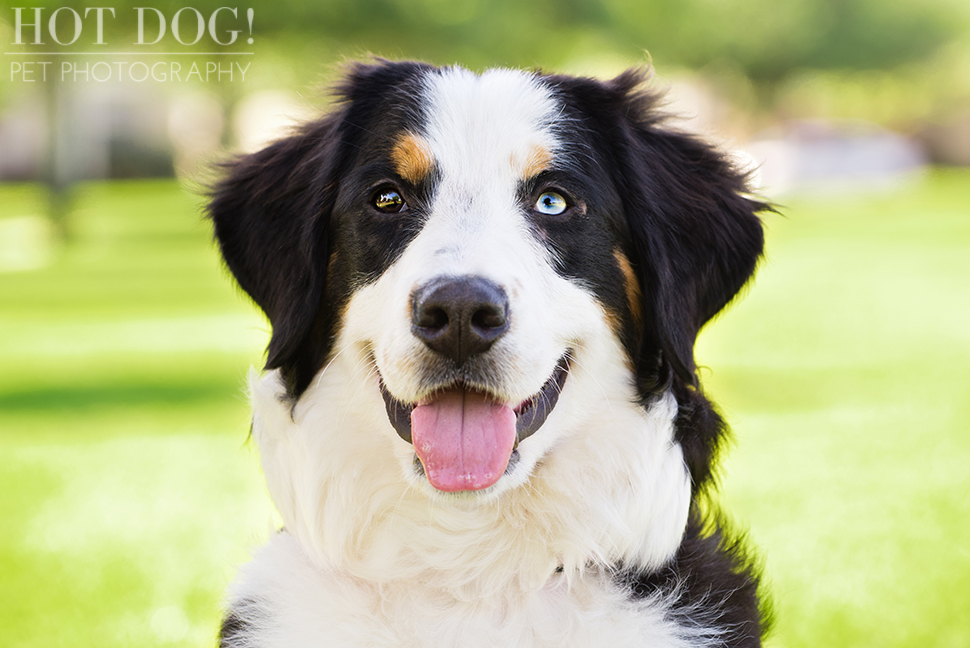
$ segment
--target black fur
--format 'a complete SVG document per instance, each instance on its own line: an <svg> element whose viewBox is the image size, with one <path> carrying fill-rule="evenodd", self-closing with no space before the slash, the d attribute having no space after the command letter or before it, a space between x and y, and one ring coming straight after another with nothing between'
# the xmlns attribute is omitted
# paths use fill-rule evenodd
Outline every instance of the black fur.
<svg viewBox="0 0 970 648"><path fill-rule="evenodd" d="M718 633L716 645L734 648L757 648L771 623L770 606L759 597L757 571L747 554L744 544L724 531L722 523L704 523L702 515L694 508L683 541L673 560L660 570L652 573L645 573L634 570L618 572L618 580L629 588L633 598L645 598L661 594L666 601L673 598L676 602L668 615L684 627L712 630Z"/></svg>
<svg viewBox="0 0 970 648"><path fill-rule="evenodd" d="M231 613L224 618L219 635L219 648L231 648L238 645L240 639L246 636L247 623L234 613Z"/></svg>
<svg viewBox="0 0 970 648"><path fill-rule="evenodd" d="M236 609L229 612L222 622L219 634L219 648L243 648L248 645L247 637L250 626L245 618L253 618L254 611L257 617L261 616L258 604L247 601L236 604Z"/></svg>
<svg viewBox="0 0 970 648"><path fill-rule="evenodd" d="M760 571L749 555L743 539L730 531L728 524L709 495L717 453L727 433L727 426L708 399L695 387L673 376L673 390L679 406L674 438L682 445L684 459L692 479L692 501L688 527L681 545L673 561L655 573L618 569L619 580L629 588L634 599L675 592L679 595L671 614L682 623L702 621L706 627L720 629L720 645L735 648L754 648L761 645L761 638L771 625L770 603L763 593L759 593ZM711 616L705 618L697 611L707 609Z"/></svg>
<svg viewBox="0 0 970 648"><path fill-rule="evenodd" d="M678 603L672 614L685 624L702 608L705 622L721 629L723 646L757 646L767 622L759 603L757 576L739 541L731 540L706 496L726 426L698 385L693 349L699 330L730 302L752 275L763 249L763 232L757 213L771 208L747 195L745 177L716 149L696 138L664 128L658 95L645 90L645 73L630 71L609 82L564 76L536 75L562 102L563 123L556 128L565 148L551 169L519 188L524 203L549 183L583 197L585 210L571 218L532 219L535 236L557 251L558 272L588 284L609 313L616 313L644 405L671 388L680 407L675 432L691 477L694 502L684 542L673 561L655 574L621 569L618 576L636 598L677 591ZM382 62L351 67L334 112L270 147L228 164L228 176L214 189L210 212L226 263L243 288L267 314L273 327L266 368L280 368L290 396L297 399L328 359L343 308L354 289L378 278L424 224L422 207L430 203L435 187L434 173L419 187L396 178L413 213L406 219L380 218L360 199L394 173L387 156L393 136L403 130L421 131L424 119L417 77L435 70L423 64ZM635 318L615 255L617 249L631 261L643 298ZM238 622L230 615L223 628L223 645L229 645Z"/></svg>

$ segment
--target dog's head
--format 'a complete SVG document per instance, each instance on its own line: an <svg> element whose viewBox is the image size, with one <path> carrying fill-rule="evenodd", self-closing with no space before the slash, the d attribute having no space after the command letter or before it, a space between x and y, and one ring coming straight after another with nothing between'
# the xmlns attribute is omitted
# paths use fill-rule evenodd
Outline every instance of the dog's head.
<svg viewBox="0 0 970 648"><path fill-rule="evenodd" d="M416 453L412 477L445 492L486 490L502 480L518 483L557 442L558 425L543 426L555 413L560 392L580 402L584 391L610 389L615 397L646 403L675 384L696 383L693 347L698 330L730 301L751 275L762 249L761 204L745 195L744 179L721 153L699 140L664 128L655 95L643 89L644 73L630 71L609 82L496 69L477 75L459 68L436 68L421 64L380 62L352 67L339 90L341 101L330 115L263 150L235 161L216 190L209 210L228 267L269 318L273 328L266 368L280 370L289 397L297 401L338 354L354 355L357 369L346 377L385 405L388 422Z"/></svg>

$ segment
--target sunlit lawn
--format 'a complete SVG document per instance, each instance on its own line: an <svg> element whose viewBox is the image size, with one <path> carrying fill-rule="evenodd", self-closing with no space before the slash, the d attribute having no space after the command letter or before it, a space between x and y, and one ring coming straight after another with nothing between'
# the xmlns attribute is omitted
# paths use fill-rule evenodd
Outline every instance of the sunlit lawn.
<svg viewBox="0 0 970 648"><path fill-rule="evenodd" d="M248 422L242 383L249 365L259 363L266 335L264 322L231 286L216 257L195 198L167 182L88 186L79 192L70 244L50 254L34 250L35 268L0 273L0 646L212 646L218 623L221 593L236 566L275 524L247 438ZM732 515L761 547L778 618L771 646L970 646L970 172L939 172L924 185L884 197L789 201L783 217L768 217L769 257L747 298L702 335L698 350L705 384L734 425L738 442L727 457L722 489ZM3 220L40 213L42 196L32 187L0 187L0 269L12 235L35 246L37 220L23 219L24 227L4 227Z"/></svg>
<svg viewBox="0 0 970 648"><path fill-rule="evenodd" d="M193 198L169 182L87 187L81 193L72 227L74 239L46 269L0 275L0 520L0 646L115 646L214 645L221 592L237 564L260 537L265 537L272 521L255 462L245 443L249 428L242 380L251 363L258 363L266 336L263 322L229 284L209 241L210 235ZM36 214L38 196L21 189L0 189L0 204Z"/></svg>

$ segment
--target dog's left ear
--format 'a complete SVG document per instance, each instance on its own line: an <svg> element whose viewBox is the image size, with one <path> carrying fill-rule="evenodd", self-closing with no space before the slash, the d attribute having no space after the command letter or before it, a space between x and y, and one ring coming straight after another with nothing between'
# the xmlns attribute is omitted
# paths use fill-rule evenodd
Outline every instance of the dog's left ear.
<svg viewBox="0 0 970 648"><path fill-rule="evenodd" d="M729 303L752 275L763 250L764 239L762 223L756 214L771 207L749 196L744 172L739 171L724 154L698 138L665 128L655 106L659 97L643 89L645 73L630 70L608 84L618 109L619 143L615 149L619 170L618 180L633 246L633 260L645 299L646 335L655 337L654 344L645 344L644 352L659 345L670 368L688 384L696 384L694 344L701 327ZM641 358L637 360L656 366L657 358Z"/></svg>

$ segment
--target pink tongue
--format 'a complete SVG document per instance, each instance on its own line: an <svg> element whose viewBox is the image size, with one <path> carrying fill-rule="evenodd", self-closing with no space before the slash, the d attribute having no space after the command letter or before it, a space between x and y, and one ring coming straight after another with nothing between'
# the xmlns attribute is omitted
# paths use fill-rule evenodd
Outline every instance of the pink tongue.
<svg viewBox="0 0 970 648"><path fill-rule="evenodd" d="M460 389L450 389L436 396L435 400L415 407L411 414L412 442L430 483L438 490L449 492L484 489L496 483L506 469L514 444L516 433L516 419L514 411L510 407L492 402L482 392Z"/></svg>

